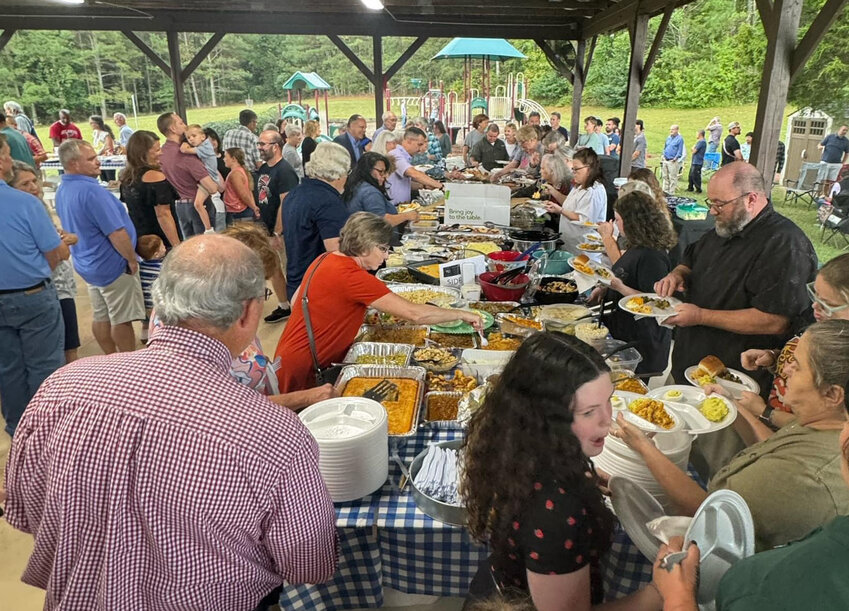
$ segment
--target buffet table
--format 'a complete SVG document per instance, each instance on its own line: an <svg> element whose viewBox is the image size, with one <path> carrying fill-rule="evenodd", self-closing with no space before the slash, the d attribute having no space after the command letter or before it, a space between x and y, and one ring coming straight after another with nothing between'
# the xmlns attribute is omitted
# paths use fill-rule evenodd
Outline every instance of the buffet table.
<svg viewBox="0 0 849 611"><path fill-rule="evenodd" d="M126 165L126 156L110 156L108 157L100 157L100 170L122 170ZM41 170L63 170L62 166L58 158L51 158L41 164L39 168Z"/></svg>

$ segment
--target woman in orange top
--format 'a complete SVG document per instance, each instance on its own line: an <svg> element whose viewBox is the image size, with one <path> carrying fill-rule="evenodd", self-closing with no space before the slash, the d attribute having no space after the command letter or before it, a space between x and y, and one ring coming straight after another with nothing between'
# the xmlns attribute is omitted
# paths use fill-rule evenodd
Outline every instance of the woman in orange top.
<svg viewBox="0 0 849 611"><path fill-rule="evenodd" d="M229 148L224 153L224 163L230 171L225 182L225 189L223 195L226 211L226 222L228 226L239 221L252 221L260 217L260 211L254 200L253 193L253 181L251 173L247 170L244 152L241 148Z"/></svg>
<svg viewBox="0 0 849 611"><path fill-rule="evenodd" d="M282 394L315 386L315 373L302 309L301 292L311 277L308 289L309 310L320 367L341 362L354 340L361 325L368 307L420 324L435 324L458 320L470 323L477 329L481 329L481 318L475 313L412 303L390 291L386 285L368 272L379 268L387 258L392 231L391 225L382 218L368 212L357 212L350 217L340 232L340 250L320 256L306 270L303 283L292 298L292 313L278 344L275 357L281 357L282 365L278 373L279 389Z"/></svg>

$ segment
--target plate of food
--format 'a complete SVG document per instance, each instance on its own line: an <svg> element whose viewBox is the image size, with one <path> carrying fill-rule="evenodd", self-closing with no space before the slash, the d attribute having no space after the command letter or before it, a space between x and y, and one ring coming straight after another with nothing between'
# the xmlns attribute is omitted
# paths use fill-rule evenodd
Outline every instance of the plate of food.
<svg viewBox="0 0 849 611"><path fill-rule="evenodd" d="M609 285L614 276L611 269L598 263L591 261L587 255L579 255L579 256L568 259L567 263L577 272L583 275L603 283Z"/></svg>
<svg viewBox="0 0 849 611"><path fill-rule="evenodd" d="M475 331L471 324L458 319L451 322L431 325L431 329L439 333L457 334L474 333ZM488 312L481 310L472 310L468 309L465 311L471 311L481 316L483 329L487 329L493 325L495 321L493 315Z"/></svg>
<svg viewBox="0 0 849 611"><path fill-rule="evenodd" d="M598 242L598 243L602 242L602 238L599 234L591 232L584 235L583 238L586 242Z"/></svg>
<svg viewBox="0 0 849 611"><path fill-rule="evenodd" d="M591 253L603 252L605 249L604 245L600 243L587 240L586 242L579 243L577 247L580 250L584 252L593 252Z"/></svg>
<svg viewBox="0 0 849 611"><path fill-rule="evenodd" d="M626 296L619 300L619 307L627 312L640 316L663 318L675 315L675 306L680 305L681 301L672 297L663 298L654 293L638 293L640 294Z"/></svg>
<svg viewBox="0 0 849 611"><path fill-rule="evenodd" d="M685 427L690 433L701 434L716 431L731 425L737 419L737 409L734 403L721 395L713 394L708 396L699 388L691 386L677 385L659 387L648 393L649 397L659 399L663 401L683 418Z"/></svg>
<svg viewBox="0 0 849 611"><path fill-rule="evenodd" d="M684 425L683 419L670 407L660 400L643 395L615 390L610 402L613 409L613 420L617 417L618 413L622 413L626 421L646 432L671 432L681 430Z"/></svg>
<svg viewBox="0 0 849 611"><path fill-rule="evenodd" d="M597 229L599 224L587 221L573 220L569 223L590 229Z"/></svg>
<svg viewBox="0 0 849 611"><path fill-rule="evenodd" d="M685 371L685 377L689 383L700 387L709 384L716 383L731 392L734 397L738 397L741 391L747 390L756 393L760 393L760 386L754 379L739 370L727 368L719 358L713 355L708 355L701 360L699 364L689 367Z"/></svg>
<svg viewBox="0 0 849 611"><path fill-rule="evenodd" d="M409 203L404 203L398 204L397 208L399 213L404 213L410 211L418 210L421 208L421 204L417 202L411 202Z"/></svg>
<svg viewBox="0 0 849 611"><path fill-rule="evenodd" d="M434 168L434 165L430 164L419 164L421 165L417 165L413 166L415 170L422 172L426 172Z"/></svg>

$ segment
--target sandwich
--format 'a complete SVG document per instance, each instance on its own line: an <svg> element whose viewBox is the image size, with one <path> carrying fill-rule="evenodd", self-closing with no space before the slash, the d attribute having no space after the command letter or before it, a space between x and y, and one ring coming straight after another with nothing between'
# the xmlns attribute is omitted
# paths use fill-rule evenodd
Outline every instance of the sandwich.
<svg viewBox="0 0 849 611"><path fill-rule="evenodd" d="M697 382L702 385L713 383L720 379L737 383L741 383L740 378L730 372L722 361L717 357L713 355L708 355L701 360L693 376Z"/></svg>

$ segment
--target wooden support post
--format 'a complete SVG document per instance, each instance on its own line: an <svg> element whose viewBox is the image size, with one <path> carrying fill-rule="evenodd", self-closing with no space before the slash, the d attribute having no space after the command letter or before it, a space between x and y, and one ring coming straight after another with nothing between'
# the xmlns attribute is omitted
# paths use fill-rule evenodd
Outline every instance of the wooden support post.
<svg viewBox="0 0 849 611"><path fill-rule="evenodd" d="M169 53L171 75L174 91L174 110L185 122L187 119L184 92L184 82L182 78L182 67L178 32L174 31L167 31L167 38Z"/></svg>
<svg viewBox="0 0 849 611"><path fill-rule="evenodd" d="M791 60L796 44L798 29L804 0L775 0L769 21L763 24L768 42L760 86L760 92L754 130L755 135L750 156L750 163L755 165L764 177L767 185L771 185L773 181L776 155L791 76Z"/></svg>
<svg viewBox="0 0 849 611"><path fill-rule="evenodd" d="M0 36L0 51L2 51L11 39L15 33L17 29L7 28L3 32Z"/></svg>
<svg viewBox="0 0 849 611"><path fill-rule="evenodd" d="M578 40L576 50L575 67L573 73L572 84L573 85L570 126L570 145L574 147L576 144L580 133L581 125L581 116L582 98L585 81L586 76L583 69L586 52L586 40Z"/></svg>
<svg viewBox="0 0 849 611"><path fill-rule="evenodd" d="M382 126L382 116L384 111L383 96L384 84L383 61L382 36L373 36L373 76L374 96L376 127Z"/></svg>
<svg viewBox="0 0 849 611"><path fill-rule="evenodd" d="M634 132L644 77L643 71L645 50L647 39L649 15L637 13L630 29L630 38L631 48L627 91L624 116L621 128L621 145L620 176L627 177L631 168L631 160L634 150Z"/></svg>

